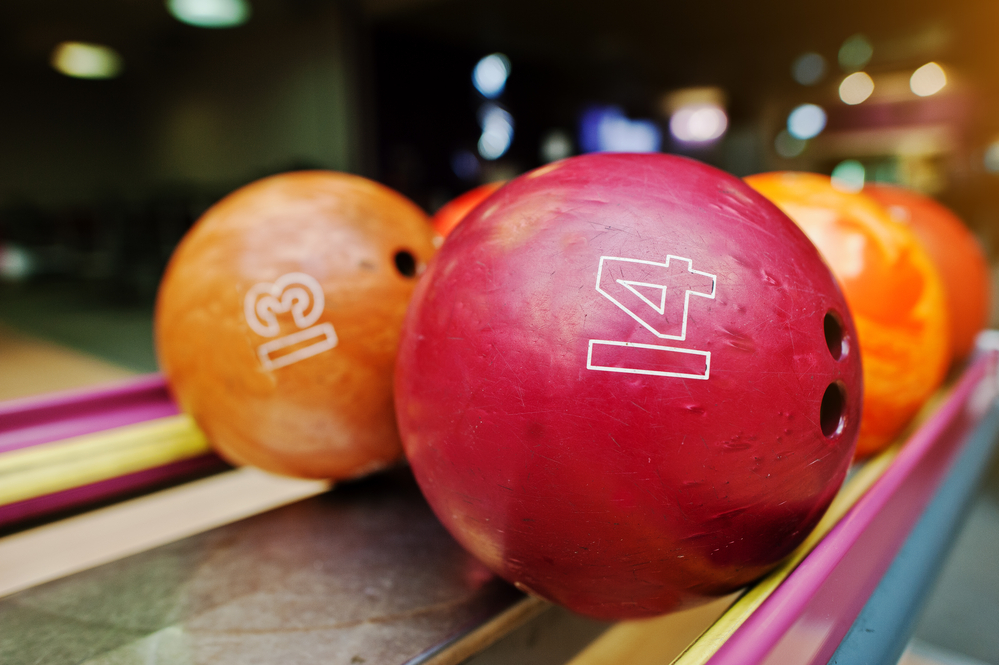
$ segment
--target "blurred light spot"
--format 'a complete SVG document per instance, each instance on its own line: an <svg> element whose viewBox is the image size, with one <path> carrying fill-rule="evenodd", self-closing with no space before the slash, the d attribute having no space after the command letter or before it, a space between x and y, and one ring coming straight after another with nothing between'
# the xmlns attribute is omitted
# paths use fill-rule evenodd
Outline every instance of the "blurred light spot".
<svg viewBox="0 0 999 665"><path fill-rule="evenodd" d="M63 42L56 47L51 58L51 64L58 71L68 76L79 78L94 79L107 79L116 77L121 71L123 67L123 62L120 56L114 49L102 45L79 42Z"/></svg>
<svg viewBox="0 0 999 665"><path fill-rule="evenodd" d="M723 89L713 86L702 86L700 87L692 87L674 90L663 95L660 102L664 115L670 116L681 108L696 105L712 105L724 108L727 102L727 95Z"/></svg>
<svg viewBox="0 0 999 665"><path fill-rule="evenodd" d="M709 104L687 106L679 109L670 118L670 130L673 136L682 142L707 142L720 138L725 132L727 128L727 116L721 107Z"/></svg>
<svg viewBox="0 0 999 665"><path fill-rule="evenodd" d="M988 146L984 156L984 165L987 171L994 173L999 173L999 139Z"/></svg>
<svg viewBox="0 0 999 665"><path fill-rule="evenodd" d="M573 143L571 137L565 132L561 130L552 130L545 135L542 140L540 150L540 157L542 162L548 163L560 160L571 156L573 152Z"/></svg>
<svg viewBox="0 0 999 665"><path fill-rule="evenodd" d="M727 95L723 89L713 86L702 86L700 87L692 87L674 90L663 95L660 100L660 106L664 116L671 117L678 111L683 108L699 106L712 106L724 109L727 103Z"/></svg>
<svg viewBox="0 0 999 665"><path fill-rule="evenodd" d="M22 281L29 277L33 270L33 259L27 250L17 245L7 244L0 246L0 280L12 282Z"/></svg>
<svg viewBox="0 0 999 665"><path fill-rule="evenodd" d="M821 133L825 127L827 118L825 112L820 106L813 104L804 104L797 107L789 114L787 122L787 130L794 138L806 140L814 137Z"/></svg>
<svg viewBox="0 0 999 665"><path fill-rule="evenodd" d="M172 16L181 22L198 27L211 28L221 28L234 27L245 23L250 17L250 7L246 0L167 0L167 7Z"/></svg>
<svg viewBox="0 0 999 665"><path fill-rule="evenodd" d="M452 169L457 176L464 180L471 181L477 179L481 170L479 162L476 156L468 150L458 150L453 153L451 159L451 165Z"/></svg>
<svg viewBox="0 0 999 665"><path fill-rule="evenodd" d="M662 135L658 126L650 120L637 119L630 120L619 107L612 106L590 108L581 116L579 144L582 152L623 152L642 153L659 151L662 143Z"/></svg>
<svg viewBox="0 0 999 665"><path fill-rule="evenodd" d="M774 147L779 156L786 158L791 158L799 156L804 150L807 145L807 141L793 136L786 130L781 130L775 139Z"/></svg>
<svg viewBox="0 0 999 665"><path fill-rule="evenodd" d="M820 54L811 52L800 55L794 62L792 66L792 76L797 83L808 86L818 83L823 77L826 71L826 61Z"/></svg>
<svg viewBox="0 0 999 665"><path fill-rule="evenodd" d="M858 34L852 36L845 40L840 49L838 55L838 61L844 71L850 72L857 71L865 67L871 59L873 53L873 49L870 43L865 36Z"/></svg>
<svg viewBox="0 0 999 665"><path fill-rule="evenodd" d="M474 87L486 98L493 99L502 93L511 70L510 62L504 54L494 53L483 58L477 63L473 71L472 79Z"/></svg>
<svg viewBox="0 0 999 665"><path fill-rule="evenodd" d="M887 209L892 218L901 223L905 223L906 224L911 223L911 213L908 207L899 205L890 205Z"/></svg>
<svg viewBox="0 0 999 665"><path fill-rule="evenodd" d="M837 165L832 172L832 185L837 189L848 192L858 192L862 190L865 182L865 168L859 161L853 160L845 160Z"/></svg>
<svg viewBox="0 0 999 665"><path fill-rule="evenodd" d="M932 95L940 91L946 86L947 80L946 75L941 66L934 62L930 62L918 68L912 75L910 79L910 87L913 93L919 96L924 97Z"/></svg>
<svg viewBox="0 0 999 665"><path fill-rule="evenodd" d="M839 88L839 94L842 101L847 104L852 105L859 104L868 99L873 92L874 88L874 83L871 77L867 74L863 72L856 72L844 78Z"/></svg>
<svg viewBox="0 0 999 665"><path fill-rule="evenodd" d="M506 153L510 146L513 136L513 118L506 110L493 103L486 103L479 110L479 120L482 131L478 144L478 152L484 159L494 160Z"/></svg>

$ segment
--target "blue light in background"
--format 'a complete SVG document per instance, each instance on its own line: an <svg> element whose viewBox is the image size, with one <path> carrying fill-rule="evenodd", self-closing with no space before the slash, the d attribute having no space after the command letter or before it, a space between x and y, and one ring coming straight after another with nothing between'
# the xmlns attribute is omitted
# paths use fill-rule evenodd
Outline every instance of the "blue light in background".
<svg viewBox="0 0 999 665"><path fill-rule="evenodd" d="M659 152L662 144L662 133L657 124L650 120L640 119L630 120L619 106L595 106L587 109L581 116L579 126L579 145L582 153L597 152L631 152L636 153Z"/></svg>
<svg viewBox="0 0 999 665"><path fill-rule="evenodd" d="M504 89L511 70L510 60L502 53L494 53L483 58L476 64L472 76L473 84L478 92L488 99L493 99L499 96Z"/></svg>
<svg viewBox="0 0 999 665"><path fill-rule="evenodd" d="M794 109L789 115L787 121L787 131L795 138L803 140L811 139L821 133L826 126L827 118L825 111L819 106L814 104L802 104Z"/></svg>
<svg viewBox="0 0 999 665"><path fill-rule="evenodd" d="M480 156L487 160L493 160L497 159L507 152L512 142L514 129L513 119L509 112L496 104L490 102L483 105L479 111L479 121L482 132L477 147Z"/></svg>

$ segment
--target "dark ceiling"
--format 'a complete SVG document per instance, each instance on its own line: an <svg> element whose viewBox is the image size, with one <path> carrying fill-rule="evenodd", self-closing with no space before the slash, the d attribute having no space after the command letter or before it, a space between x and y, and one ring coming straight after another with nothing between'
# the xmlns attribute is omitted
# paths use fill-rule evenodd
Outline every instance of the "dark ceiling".
<svg viewBox="0 0 999 665"><path fill-rule="evenodd" d="M988 96L999 94L999 3L977 1L912 0L813 2L780 0L762 3L733 0L710 0L698 2L652 2L645 0L451 0L413 4L377 18L380 24L401 31L419 34L486 51L502 49L515 58L548 62L583 76L625 65L635 78L666 88L687 85L710 84L723 86L735 97L756 96L794 85L789 73L792 59L804 51L817 51L833 62L844 38L863 32L875 46L869 70L916 67L932 59L941 59L973 78Z"/></svg>

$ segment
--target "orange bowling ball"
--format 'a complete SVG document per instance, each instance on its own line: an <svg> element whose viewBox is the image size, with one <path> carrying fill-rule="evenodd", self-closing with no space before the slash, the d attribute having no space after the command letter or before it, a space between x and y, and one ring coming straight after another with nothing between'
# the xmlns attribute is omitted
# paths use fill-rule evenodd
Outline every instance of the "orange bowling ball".
<svg viewBox="0 0 999 665"><path fill-rule="evenodd" d="M442 236L446 238L450 233L464 218L470 212L504 184L503 181L481 185L453 199L443 206L433 215L432 222L435 230Z"/></svg>
<svg viewBox="0 0 999 665"><path fill-rule="evenodd" d="M836 190L828 176L806 173L767 173L746 178L746 182L781 208L812 240L840 283L856 325L863 367L864 393L857 457L867 456L887 446L939 386L950 362L950 324L942 280L930 257L912 230L892 219L885 208L866 195Z"/></svg>
<svg viewBox="0 0 999 665"><path fill-rule="evenodd" d="M958 217L948 209L931 198L899 187L878 185L865 187L864 192L882 204L896 220L908 225L920 239L933 260L943 279L950 313L952 354L955 360L962 360L972 352L977 334L987 325L991 300L991 289L989 269L982 249L975 237Z"/></svg>
<svg viewBox="0 0 999 665"><path fill-rule="evenodd" d="M380 469L400 459L402 451L394 415L392 388L395 357L402 321L417 278L434 252L433 233L427 217L414 203L390 189L361 177L311 170L268 177L235 191L207 211L181 242L170 261L158 293L155 316L155 335L159 363L182 409L191 414L223 457L237 464L250 464L275 473L302 477L344 479Z"/></svg>

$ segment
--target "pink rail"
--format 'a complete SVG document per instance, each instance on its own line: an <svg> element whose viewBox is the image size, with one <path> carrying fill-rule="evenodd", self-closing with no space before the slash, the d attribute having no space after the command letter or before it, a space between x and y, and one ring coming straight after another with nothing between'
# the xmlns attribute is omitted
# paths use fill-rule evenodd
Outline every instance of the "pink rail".
<svg viewBox="0 0 999 665"><path fill-rule="evenodd" d="M996 395L996 352L985 352L976 358L944 404L915 432L885 473L765 602L754 613L709 660L710 665L774 665L827 663L892 561L972 431L990 407Z"/></svg>

